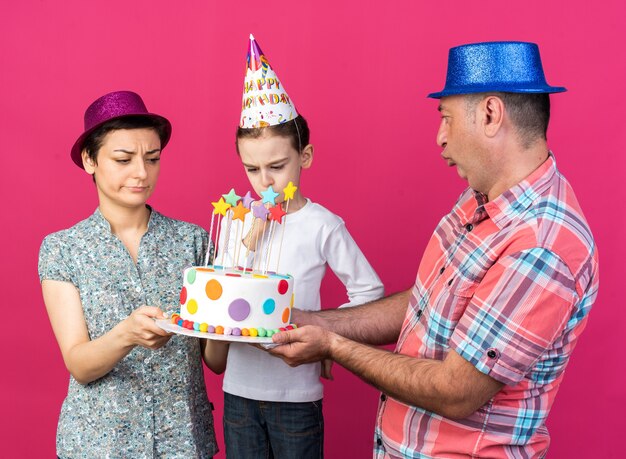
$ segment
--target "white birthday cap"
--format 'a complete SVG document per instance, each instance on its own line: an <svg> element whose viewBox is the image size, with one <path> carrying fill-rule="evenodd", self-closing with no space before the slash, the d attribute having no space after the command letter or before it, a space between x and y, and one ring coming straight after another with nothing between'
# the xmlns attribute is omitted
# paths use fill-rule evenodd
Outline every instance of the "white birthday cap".
<svg viewBox="0 0 626 459"><path fill-rule="evenodd" d="M253 35L251 33L247 56L246 75L244 81L240 127L245 128L256 128L281 124L291 120L298 116L296 109L266 57L261 50Z"/></svg>

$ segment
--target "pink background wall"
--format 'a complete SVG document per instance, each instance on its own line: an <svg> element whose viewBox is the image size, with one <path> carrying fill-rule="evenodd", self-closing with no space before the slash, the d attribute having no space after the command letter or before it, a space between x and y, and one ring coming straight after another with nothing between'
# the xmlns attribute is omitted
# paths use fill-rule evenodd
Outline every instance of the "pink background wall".
<svg viewBox="0 0 626 459"><path fill-rule="evenodd" d="M626 379L623 356L624 318L620 315L623 286L625 174L624 84L626 77L623 0L550 2L530 0L515 3L498 1L468 2L394 2L320 1L262 2L109 0L105 2L26 0L0 3L0 128L1 278L4 297L0 389L0 457L51 457L54 453L56 422L69 379L46 315L37 276L37 255L41 239L48 233L70 226L92 213L97 203L92 181L69 161L69 149L81 131L83 111L91 100L111 90L130 89L143 94L149 108L168 117L174 125L173 139L164 153L160 183L151 203L164 214L207 226L210 200L231 188L249 188L233 148L233 135L238 119L248 33L254 33L300 111L310 122L316 153L314 167L303 175L303 193L341 215L383 280L389 293L411 286L424 245L441 216L448 211L465 184L441 160L435 138L438 121L436 102L425 98L426 93L443 88L448 48L466 42L509 39L539 42L549 83L568 87L569 93L554 96L549 141L561 168L575 188L600 248L602 277L599 298L569 368L548 423L554 439L549 457L618 457L618 438L623 435ZM335 381L326 385L327 457L370 457L378 392L338 367ZM223 444L221 379L207 373L208 392L215 405L219 442ZM339 283L331 274L323 291L324 303L329 307L343 301Z"/></svg>

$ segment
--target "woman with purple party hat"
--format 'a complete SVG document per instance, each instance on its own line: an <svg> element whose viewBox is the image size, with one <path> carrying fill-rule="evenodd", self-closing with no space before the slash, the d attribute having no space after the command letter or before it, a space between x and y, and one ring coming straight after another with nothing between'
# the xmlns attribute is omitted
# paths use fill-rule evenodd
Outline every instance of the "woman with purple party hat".
<svg viewBox="0 0 626 459"><path fill-rule="evenodd" d="M85 112L85 129L70 151L73 162L93 178L98 196L99 206L91 216L70 228L48 235L43 241L39 255L39 274L48 315L70 377L68 392L60 413L57 434L57 455L62 458L77 457L185 457L210 458L218 451L215 439L211 404L207 399L201 359L216 373L223 373L227 349L222 343L171 335L157 326L154 319L165 318L164 308L177 304L180 276L184 267L201 263L210 245L205 231L194 225L165 217L146 204L155 189L160 169L160 157L171 136L171 124L164 117L148 112L140 95L129 91L117 91L98 98Z"/></svg>

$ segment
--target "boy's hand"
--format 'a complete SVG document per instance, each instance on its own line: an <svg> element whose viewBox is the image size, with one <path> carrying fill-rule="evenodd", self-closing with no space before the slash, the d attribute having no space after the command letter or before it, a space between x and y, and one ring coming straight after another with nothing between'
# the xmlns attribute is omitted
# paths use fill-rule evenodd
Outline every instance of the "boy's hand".
<svg viewBox="0 0 626 459"><path fill-rule="evenodd" d="M256 217L255 217L252 224L251 228L247 235L242 240L243 244L251 251L255 251L259 244L262 239L266 225L267 217L266 218L266 222ZM261 206L263 205L261 201L256 201L252 203L251 208L257 206Z"/></svg>
<svg viewBox="0 0 626 459"><path fill-rule="evenodd" d="M333 361L329 359L324 359L321 363L321 372L320 376L325 379L333 381L334 379L332 372Z"/></svg>

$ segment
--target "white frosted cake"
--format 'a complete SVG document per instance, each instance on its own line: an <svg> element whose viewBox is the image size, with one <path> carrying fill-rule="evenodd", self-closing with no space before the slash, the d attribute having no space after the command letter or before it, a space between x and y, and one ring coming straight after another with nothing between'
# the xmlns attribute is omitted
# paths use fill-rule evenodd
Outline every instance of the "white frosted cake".
<svg viewBox="0 0 626 459"><path fill-rule="evenodd" d="M289 325L294 299L293 290L294 280L292 276L267 272L263 273L239 268L223 268L216 265L206 267L190 267L185 269L183 275L183 285L180 295L180 313L172 316L173 323L185 328L202 332L239 336L270 337L279 330L293 328Z"/></svg>

